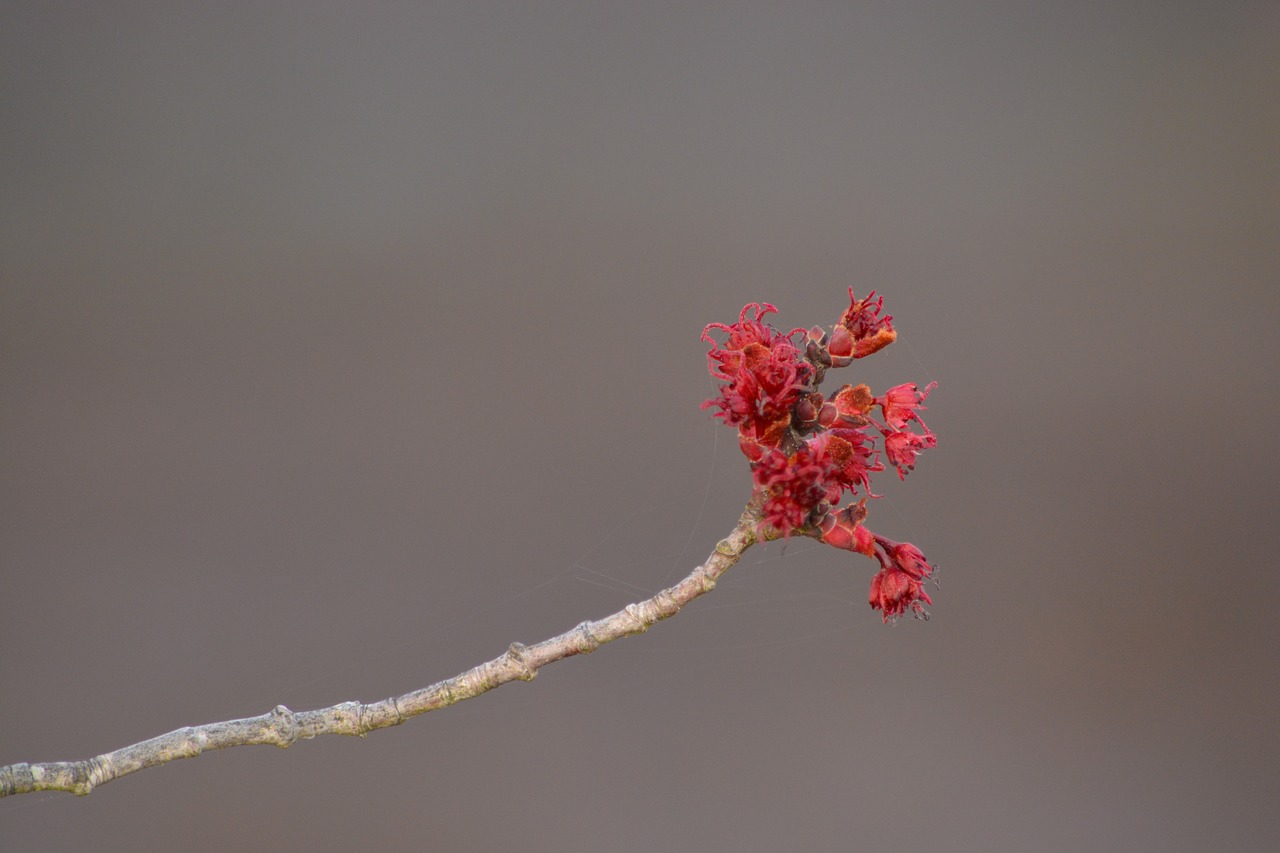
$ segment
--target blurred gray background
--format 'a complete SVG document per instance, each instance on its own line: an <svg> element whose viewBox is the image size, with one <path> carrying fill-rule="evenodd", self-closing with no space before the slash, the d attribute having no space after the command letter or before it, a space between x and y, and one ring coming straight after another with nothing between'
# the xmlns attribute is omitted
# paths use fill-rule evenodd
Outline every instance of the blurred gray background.
<svg viewBox="0 0 1280 853"><path fill-rule="evenodd" d="M698 404L712 392L699 331L757 299L777 303L782 327L832 323L847 304L846 286L882 292L902 334L893 348L830 377L874 386L938 380L926 417L941 441L904 485L882 476L870 527L917 544L942 567L933 620L886 627L864 602L873 563L805 540L753 549L712 594L648 634L548 668L538 678L372 736L219 752L117 780L86 799L45 793L0 800L0 848L131 850L1268 850L1279 827L1276 435L1280 243L1280 11L1271 3L7 4L0 6L2 197L0 336L0 763L89 757L184 725L403 693L620 607L687 573L731 527L750 489L745 460Z"/></svg>

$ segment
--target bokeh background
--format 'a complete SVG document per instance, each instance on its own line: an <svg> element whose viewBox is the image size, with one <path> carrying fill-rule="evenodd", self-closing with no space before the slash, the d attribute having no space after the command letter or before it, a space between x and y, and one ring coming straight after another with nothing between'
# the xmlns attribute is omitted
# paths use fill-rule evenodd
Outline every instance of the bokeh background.
<svg viewBox="0 0 1280 853"><path fill-rule="evenodd" d="M883 292L901 340L834 381L939 381L925 418L941 440L904 485L887 478L869 525L920 545L941 567L932 620L884 626L864 601L872 563L804 540L753 549L712 594L656 629L459 706L368 737L224 751L120 779L88 796L29 794L0 801L0 848L130 850L1265 850L1280 827L1276 432L1280 247L1280 14L1275 3L4 3L0 10L2 174L0 299L1 762L85 758L188 724L400 694L613 610L687 573L732 525L750 489L745 460L698 404L712 392L699 331L757 299L777 303L783 327L830 324L847 304L846 287Z"/></svg>

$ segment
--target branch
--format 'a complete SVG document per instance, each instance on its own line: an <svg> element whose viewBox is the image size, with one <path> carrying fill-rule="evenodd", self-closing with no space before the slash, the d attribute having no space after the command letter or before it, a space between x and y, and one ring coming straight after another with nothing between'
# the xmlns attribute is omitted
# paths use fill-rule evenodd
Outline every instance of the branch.
<svg viewBox="0 0 1280 853"><path fill-rule="evenodd" d="M686 604L713 589L718 578L739 560L744 551L761 538L756 532L760 519L759 499L750 502L730 535L719 542L711 556L677 584L598 621L587 621L559 635L528 647L514 642L504 654L449 679L409 693L370 704L352 701L317 710L295 712L280 704L262 716L187 727L90 759L72 762L20 763L0 768L0 797L43 790L67 791L83 797L102 784L142 769L200 755L206 751L253 744L266 744L287 748L298 740L330 734L365 736L368 732L400 724L413 717L467 700L513 680L532 681L541 667L567 657L589 653L605 643L646 631L650 626L679 612Z"/></svg>

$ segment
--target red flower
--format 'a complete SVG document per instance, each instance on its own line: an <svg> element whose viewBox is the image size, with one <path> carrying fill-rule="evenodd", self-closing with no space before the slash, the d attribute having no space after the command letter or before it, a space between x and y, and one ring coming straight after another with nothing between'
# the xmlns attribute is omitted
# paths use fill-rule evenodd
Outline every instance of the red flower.
<svg viewBox="0 0 1280 853"><path fill-rule="evenodd" d="M762 508L762 523L770 525L785 536L808 525L814 512L825 498L827 490L825 482L830 470L830 463L821 447L816 448L804 443L797 452L789 457L779 450L773 449L754 466L753 475L758 490L766 495Z"/></svg>
<svg viewBox="0 0 1280 853"><path fill-rule="evenodd" d="M743 308L738 322L730 326L714 323L704 327L703 340L711 344L708 354L708 368L713 377L727 381L717 397L706 401L703 408L716 407L720 409L716 416L746 432L762 435L783 420L789 424L792 410L806 393L815 368L804 360L791 338L799 330L783 335L761 319L776 310L772 305L752 303ZM722 346L711 337L712 328L728 332L728 341ZM753 307L757 312L754 320L748 319L747 314Z"/></svg>
<svg viewBox="0 0 1280 853"><path fill-rule="evenodd" d="M880 350L897 338L889 315L881 316L884 301L873 293L860 301L849 288L850 305L828 336L819 326L807 331L803 353L793 338L801 329L782 334L763 319L777 309L766 303L749 303L732 326L713 322L704 328L702 339L710 344L708 367L712 377L722 382L717 395L702 406L719 409L714 416L737 428L740 448L751 462L756 496L760 503L759 532L787 536L803 531L833 546L877 558L881 566L871 583L869 602L888 621L907 612L928 616L923 607L932 601L923 588L934 569L916 547L876 535L865 527L867 497L877 497L871 490L871 475L885 470L876 449L877 434L883 441L883 453L904 479L921 451L936 446L936 438L919 415L936 382L921 389L914 383L899 384L876 398L867 385L844 385L826 399L818 389L827 371ZM838 510L830 510L845 492L867 496ZM727 334L723 345L712 337L713 329ZM911 421L919 422L923 435L907 429ZM883 415L883 424L870 416L877 406Z"/></svg>
<svg viewBox="0 0 1280 853"><path fill-rule="evenodd" d="M890 315L878 316L883 307L883 296L873 303L874 291L862 300L857 300L851 286L849 292L851 304L832 331L828 347L832 366L837 367L847 366L854 359L861 358L874 353L896 340L896 332L893 328Z"/></svg>
<svg viewBox="0 0 1280 853"><path fill-rule="evenodd" d="M923 604L932 604L932 600L922 586L934 571L934 567L927 562L923 554L912 544L895 542L885 537L875 536L875 542L883 552L875 554L881 563L881 569L872 579L869 594L869 602L873 609L880 609L886 622L910 610L915 614L928 618Z"/></svg>
<svg viewBox="0 0 1280 853"><path fill-rule="evenodd" d="M876 537L877 541L895 566L917 580L925 580L933 573L933 566L929 564L921 551L915 546L910 543L899 543L884 537Z"/></svg>
<svg viewBox="0 0 1280 853"><path fill-rule="evenodd" d="M840 490L847 489L855 494L860 487L870 495L870 474L884 470L884 466L872 458L873 438L865 433L863 428L855 429L833 428L812 440L822 442L825 450L832 463L832 484L836 486L835 493L828 498L833 501L838 500Z"/></svg>
<svg viewBox="0 0 1280 853"><path fill-rule="evenodd" d="M762 319L766 314L777 313L776 307L768 303L749 303L742 309L738 322L730 326L720 323L711 323L704 327L702 340L713 345L708 354L708 367L712 377L731 381L741 366L744 351L752 344L759 344L770 350L778 340L791 343L790 339L802 329L796 329L783 335ZM728 333L728 339L722 348L711 336L711 329L717 329ZM754 320L747 320L747 314L752 309L757 310Z"/></svg>
<svg viewBox="0 0 1280 853"><path fill-rule="evenodd" d="M897 468L900 480L904 480L907 472L914 469L916 458L922 450L935 447L937 442L935 434L929 433L922 435L903 430L882 429L885 451L890 463Z"/></svg>
<svg viewBox="0 0 1280 853"><path fill-rule="evenodd" d="M932 604L932 600L924 590L922 582L894 567L881 568L871 581L868 600L871 607L882 611L882 619L886 623L910 610L919 616L927 618L928 614L923 604Z"/></svg>
<svg viewBox="0 0 1280 853"><path fill-rule="evenodd" d="M927 409L921 404L937 386L937 382L932 382L923 391L919 391L916 383L907 383L890 388L883 396L875 398L875 404L881 407L887 425L898 429L904 428L910 420L916 420L928 433L928 429L916 411Z"/></svg>

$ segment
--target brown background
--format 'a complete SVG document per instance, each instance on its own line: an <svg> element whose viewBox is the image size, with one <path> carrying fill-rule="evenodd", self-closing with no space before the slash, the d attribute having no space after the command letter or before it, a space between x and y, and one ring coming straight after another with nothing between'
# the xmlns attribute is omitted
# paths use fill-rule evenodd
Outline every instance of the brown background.
<svg viewBox="0 0 1280 853"><path fill-rule="evenodd" d="M839 4L126 4L111 8L40 2L3 4L3 300L0 304L1 762L83 758L187 724L401 693L614 609L687 572L730 527L749 490L745 462L698 405L710 393L699 329L757 299L778 303L785 326L831 323L846 304L845 286L885 293L901 342L833 379L873 384L939 380L926 417L942 441L905 485L887 479L870 526L917 543L943 567L932 621L884 627L864 603L871 563L806 541L754 550L713 595L657 629L461 706L373 736L216 753L119 780L84 799L48 793L0 801L0 848L132 850L1131 850L1271 849L1278 828L1276 420L1280 18L1273 3Z"/></svg>

